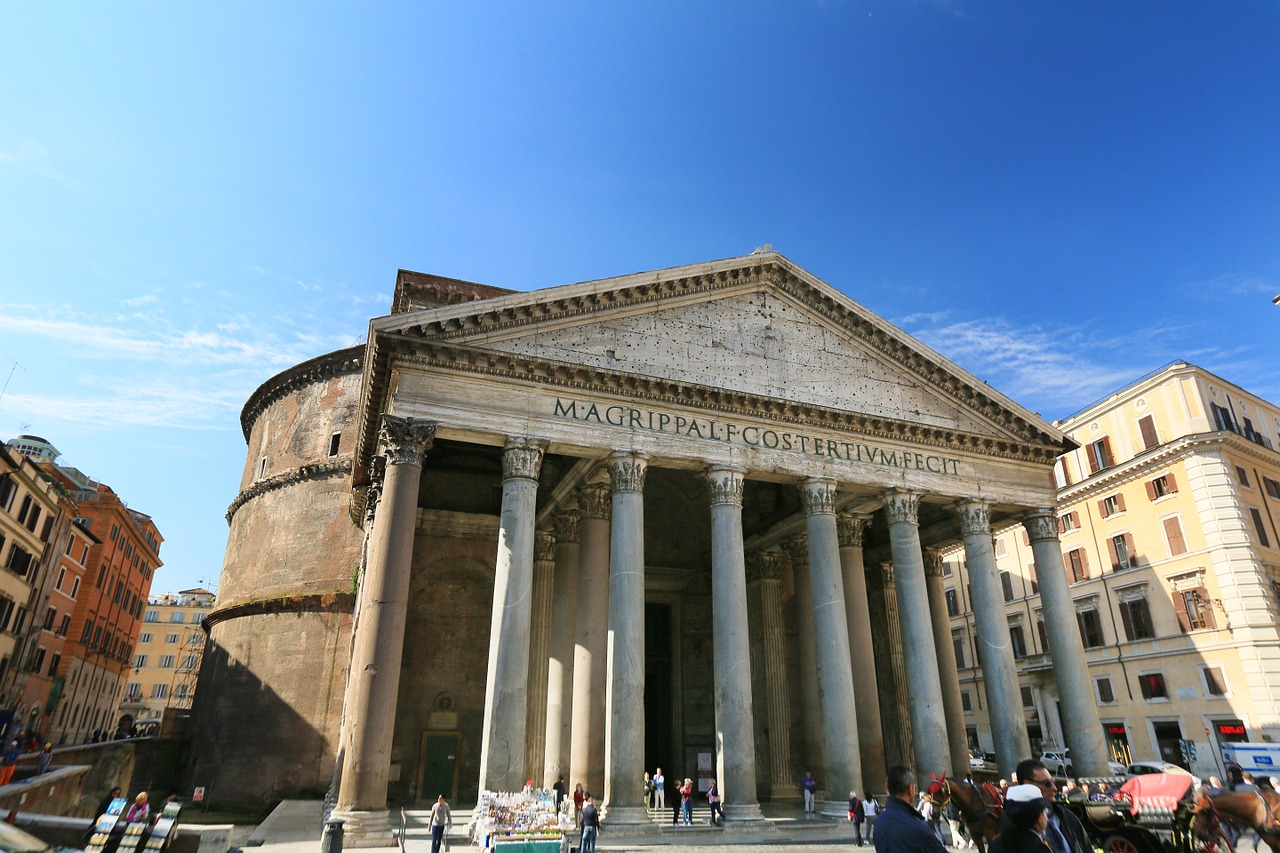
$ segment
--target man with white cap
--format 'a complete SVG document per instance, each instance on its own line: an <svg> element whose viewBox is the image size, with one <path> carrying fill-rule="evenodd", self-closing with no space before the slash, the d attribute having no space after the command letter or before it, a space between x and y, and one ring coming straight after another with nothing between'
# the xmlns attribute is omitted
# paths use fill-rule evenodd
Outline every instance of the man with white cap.
<svg viewBox="0 0 1280 853"><path fill-rule="evenodd" d="M1037 759L1027 759L1018 764L1016 770L1017 780L1021 783L1035 785L1040 791L1042 796L1051 803L1048 815L1048 822L1044 832L1044 840L1054 853L1092 853L1092 845L1079 819L1061 803L1055 801L1058 790L1053 778L1045 765Z"/></svg>
<svg viewBox="0 0 1280 853"><path fill-rule="evenodd" d="M1052 803L1036 784L1020 784L1011 786L1006 793L1001 834L990 843L990 853L1048 853L1050 847L1045 839Z"/></svg>

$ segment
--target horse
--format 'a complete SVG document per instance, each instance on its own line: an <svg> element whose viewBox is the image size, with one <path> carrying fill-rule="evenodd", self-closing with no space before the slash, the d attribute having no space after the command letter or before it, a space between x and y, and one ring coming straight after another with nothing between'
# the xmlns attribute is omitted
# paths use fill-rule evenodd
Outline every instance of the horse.
<svg viewBox="0 0 1280 853"><path fill-rule="evenodd" d="M1275 853L1280 853L1280 794L1254 791L1240 791L1211 795L1203 788L1197 793L1194 808L1196 837L1207 843L1214 843L1220 835L1226 837L1222 825L1224 820L1251 827Z"/></svg>
<svg viewBox="0 0 1280 853"><path fill-rule="evenodd" d="M932 781L926 790L932 797L938 808L945 809L953 799L959 808L970 835L980 853L986 853L986 843L994 839L999 832L999 817L1004 805L997 800L989 801L983 797L982 791L971 781L960 782L947 778L945 771L941 777L931 775Z"/></svg>

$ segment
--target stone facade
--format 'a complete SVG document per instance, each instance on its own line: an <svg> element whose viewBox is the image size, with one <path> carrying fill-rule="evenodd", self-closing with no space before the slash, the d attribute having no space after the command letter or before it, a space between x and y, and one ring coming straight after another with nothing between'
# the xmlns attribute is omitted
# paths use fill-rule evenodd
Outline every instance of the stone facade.
<svg viewBox="0 0 1280 853"><path fill-rule="evenodd" d="M197 694L217 696L201 756L221 756L240 725L280 732L257 757L244 748L221 775L228 799L262 797L266 779L307 764L272 790L281 794L338 767L337 806L352 846L389 841L388 804L446 797L471 802L481 786L507 787L564 776L604 795L604 817L614 824L645 821L637 781L645 769L722 782L740 822L757 818L759 799L790 799L805 768L819 772L823 810L842 814L845 791L883 779L883 763L910 750L934 763L918 771L959 772L942 696L938 661L923 550L961 541L958 501L982 501L989 524L1035 519L1056 500L1049 475L1056 456L1072 445L1061 433L778 254L762 254L521 294L401 271L393 315L373 320L368 346L303 364L264 385L245 408L248 467L230 517L232 531L211 641L221 652ZM551 577L576 578L568 618L535 591ZM1085 763L1103 761L1102 739L1087 725L1072 745ZM340 436L342 470L315 468L328 430ZM244 708L253 690L277 706L256 726ZM881 726L856 726L858 706L880 710ZM1073 658L1059 676L1075 686L1084 676ZM306 619L292 635L271 625Z"/></svg>

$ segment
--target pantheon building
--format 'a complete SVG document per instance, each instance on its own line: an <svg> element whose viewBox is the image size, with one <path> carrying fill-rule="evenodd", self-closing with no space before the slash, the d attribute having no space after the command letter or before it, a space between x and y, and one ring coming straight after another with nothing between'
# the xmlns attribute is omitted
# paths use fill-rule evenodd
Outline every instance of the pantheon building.
<svg viewBox="0 0 1280 853"><path fill-rule="evenodd" d="M1051 467L1072 442L1038 417L779 254L762 250L748 256L524 292L401 270L390 315L372 319L366 345L311 359L267 380L241 414L248 452L240 491L228 509L229 541L198 692L193 780L215 802L255 802L334 791L350 845L385 842L389 807L435 800L474 802L480 790L509 790L563 778L602 797L606 822L645 822L641 775L661 765L667 778L720 779L730 821L759 820L759 802L799 798L798 781L807 769L819 779L819 808L843 815L848 790L883 791L886 764L908 762L921 774L968 771L966 732L943 587L940 550L963 544L996 749L1003 774L1030 751L992 544L992 528L1023 524L1033 548L1065 732L1078 774L1106 774L1106 753L1063 567Z"/></svg>

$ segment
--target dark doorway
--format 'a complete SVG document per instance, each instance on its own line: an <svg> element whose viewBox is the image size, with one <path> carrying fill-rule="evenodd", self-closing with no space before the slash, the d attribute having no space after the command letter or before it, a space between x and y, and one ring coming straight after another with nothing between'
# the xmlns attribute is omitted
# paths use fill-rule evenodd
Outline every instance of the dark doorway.
<svg viewBox="0 0 1280 853"><path fill-rule="evenodd" d="M422 770L421 783L418 796L420 800L434 802L439 795L444 795L447 800L455 800L457 795L457 755L460 736L456 733L423 733L420 759Z"/></svg>
<svg viewBox="0 0 1280 853"><path fill-rule="evenodd" d="M645 747L644 770L651 772L660 765L665 771L676 766L673 762L673 697L674 643L671 604L647 603L645 607Z"/></svg>
<svg viewBox="0 0 1280 853"><path fill-rule="evenodd" d="M1183 753L1182 744L1182 735L1179 723L1174 721L1154 722L1153 727L1161 759L1189 770L1188 763Z"/></svg>

